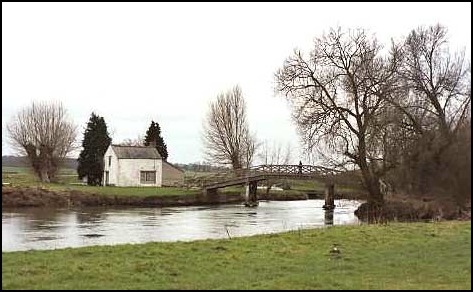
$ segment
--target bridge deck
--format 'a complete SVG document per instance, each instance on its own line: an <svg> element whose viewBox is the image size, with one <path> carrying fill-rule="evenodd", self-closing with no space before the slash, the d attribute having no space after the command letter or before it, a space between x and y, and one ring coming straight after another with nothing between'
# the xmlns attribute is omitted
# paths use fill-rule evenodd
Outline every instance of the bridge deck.
<svg viewBox="0 0 473 292"><path fill-rule="evenodd" d="M261 165L248 169L244 169L228 173L221 173L209 178L203 185L203 189L210 190L236 185L240 185L251 182L255 182L272 178L288 178L307 179L326 178L340 172L339 171L322 167L309 165Z"/></svg>

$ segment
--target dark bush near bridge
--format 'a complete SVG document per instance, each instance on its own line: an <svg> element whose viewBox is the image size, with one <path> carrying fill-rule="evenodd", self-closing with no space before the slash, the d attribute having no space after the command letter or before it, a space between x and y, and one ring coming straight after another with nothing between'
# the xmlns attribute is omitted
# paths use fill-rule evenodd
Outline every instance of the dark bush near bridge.
<svg viewBox="0 0 473 292"><path fill-rule="evenodd" d="M384 223L390 221L410 222L417 221L423 221L427 220L431 221L448 220L471 220L471 204L468 210L461 208L452 200L444 200L440 201L433 198L430 200L424 198L423 200L416 200L412 199L408 200L397 200L387 201L382 205L374 205L366 203L361 204L355 212L355 214L361 221L371 223Z"/></svg>

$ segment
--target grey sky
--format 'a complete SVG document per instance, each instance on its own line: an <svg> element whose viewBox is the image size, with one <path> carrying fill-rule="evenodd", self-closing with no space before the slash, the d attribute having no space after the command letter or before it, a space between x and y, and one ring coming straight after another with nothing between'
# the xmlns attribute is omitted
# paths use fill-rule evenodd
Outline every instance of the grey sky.
<svg viewBox="0 0 473 292"><path fill-rule="evenodd" d="M2 155L13 154L5 139L5 124L18 110L36 100L60 100L81 130L78 139L82 140L84 128L93 110L105 118L114 143L144 135L152 119L160 124L171 162L190 163L204 160L201 138L202 124L210 102L220 93L239 83L247 102L250 127L260 139L269 143L292 143L294 163L302 158L295 128L290 119L290 110L285 99L274 94L274 74L296 47L306 51L310 50L313 39L337 24L345 28L366 28L388 46L391 37L397 40L419 25L443 24L448 27L451 49L466 48L467 58L471 59L471 3L2 3Z"/></svg>

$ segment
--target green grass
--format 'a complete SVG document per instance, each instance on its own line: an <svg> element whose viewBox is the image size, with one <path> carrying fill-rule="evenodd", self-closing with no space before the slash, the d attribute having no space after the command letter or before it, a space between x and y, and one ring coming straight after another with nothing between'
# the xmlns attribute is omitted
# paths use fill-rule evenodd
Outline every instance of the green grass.
<svg viewBox="0 0 473 292"><path fill-rule="evenodd" d="M471 222L443 222L439 223L394 223L385 225L337 226L320 229L304 230L240 238L187 242L89 247L48 251L37 251L2 253L2 289L351 289L471 289ZM334 243L338 244L341 252L338 258L330 256L329 251Z"/></svg>
<svg viewBox="0 0 473 292"><path fill-rule="evenodd" d="M8 182L15 186L21 186L25 187L32 186L38 186L54 190L76 190L104 195L119 196L141 196L139 197L162 195L176 195L195 194L201 191L184 188L168 187L154 188L156 187L102 187L78 185L80 182L77 177L77 173L75 169L60 169L57 183L42 183L37 179L30 168L24 167L2 167L2 182ZM324 185L318 181L295 180L290 180L291 190L286 190L285 193L296 193L305 192L308 190L324 190ZM237 192L244 193L246 189L242 186L232 186L220 189L221 193L233 193ZM186 172L184 176L197 178L211 175L216 173L192 172ZM270 193L278 193L278 191L271 190Z"/></svg>
<svg viewBox="0 0 473 292"><path fill-rule="evenodd" d="M313 191L324 192L326 187L324 181L320 180L288 180L288 182L291 186L291 190L303 191L301 192ZM343 184L337 183L339 184L335 184L335 192L356 193L360 193L364 191L358 186L356 186L347 184Z"/></svg>
<svg viewBox="0 0 473 292"><path fill-rule="evenodd" d="M29 168L23 167L6 167L2 166L2 183L11 183L12 185L23 186L39 183L37 179Z"/></svg>
<svg viewBox="0 0 473 292"><path fill-rule="evenodd" d="M171 187L133 187L97 186L71 185L49 184L46 187L52 190L75 190L85 192L93 193L101 195L112 196L135 196L139 197L171 195L185 195L196 194L202 192L199 190L195 190L183 188Z"/></svg>
<svg viewBox="0 0 473 292"><path fill-rule="evenodd" d="M104 195L117 196L137 196L141 197L169 195L190 195L200 193L200 190L184 188L168 187L102 187L78 185L81 181L78 181L76 169L71 169L63 168L58 171L58 183L43 183L38 180L30 168L24 167L2 167L2 182L10 183L14 186L20 186L25 187L36 186L53 190L61 191L74 190ZM285 190L284 193L289 195L294 194L305 193L308 191L314 191L324 192L325 188L324 182L313 180L287 180L291 186L291 190ZM218 190L224 193L245 193L245 188L241 186L232 186ZM185 178L193 178L204 177L215 173L191 172L185 172ZM342 191L349 192L353 192L353 188L336 185L336 192ZM270 190L271 193L279 194L280 191ZM281 180L275 182L281 182Z"/></svg>
<svg viewBox="0 0 473 292"><path fill-rule="evenodd" d="M137 196L142 197L151 196L174 195L182 195L195 194L201 191L184 188L170 187L114 187L110 186L106 187L98 186L76 185L76 183L80 183L77 177L77 173L75 169L60 169L58 173L58 183L42 183L37 179L30 168L22 167L2 167L2 182L6 182L10 183L14 186L28 187L35 186L60 191L75 190L103 195L118 196Z"/></svg>
<svg viewBox="0 0 473 292"><path fill-rule="evenodd" d="M2 166L2 182L6 182L18 186L24 186L41 185L41 183L38 179L34 174L32 169L27 167L8 167ZM76 169L62 168L58 172L57 177L59 185L60 184L80 183L80 180L78 180Z"/></svg>

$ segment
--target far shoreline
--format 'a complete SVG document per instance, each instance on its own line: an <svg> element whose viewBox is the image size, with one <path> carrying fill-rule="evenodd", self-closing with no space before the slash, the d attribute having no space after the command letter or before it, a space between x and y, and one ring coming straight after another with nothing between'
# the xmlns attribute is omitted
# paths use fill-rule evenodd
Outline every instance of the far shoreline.
<svg viewBox="0 0 473 292"><path fill-rule="evenodd" d="M100 194L76 190L54 190L38 187L22 187L2 186L2 208L41 207L56 207L107 206L148 207L196 206L235 203L244 203L245 197L243 193L236 191L218 192L216 196L205 196L200 192L193 194L172 195L124 196ZM325 194L316 192L292 192L278 191L276 192L262 192L258 193L258 200L264 200L285 201L294 200L323 199ZM361 200L360 196L349 195L345 194L336 194L335 199L344 199Z"/></svg>

